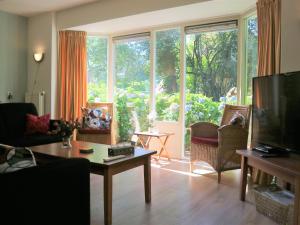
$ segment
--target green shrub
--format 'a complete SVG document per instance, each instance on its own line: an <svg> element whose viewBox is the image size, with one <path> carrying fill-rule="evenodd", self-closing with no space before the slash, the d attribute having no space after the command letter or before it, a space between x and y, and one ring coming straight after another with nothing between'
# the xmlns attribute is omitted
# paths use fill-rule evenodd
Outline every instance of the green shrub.
<svg viewBox="0 0 300 225"><path fill-rule="evenodd" d="M106 102L107 100L107 87L106 83L97 83L89 82L88 85L88 102L96 102L94 101L101 102Z"/></svg>
<svg viewBox="0 0 300 225"><path fill-rule="evenodd" d="M150 111L149 104L149 98L150 94L144 91L145 83L143 82L135 82L125 90L118 89L116 97L117 118L120 141L129 141L134 131L138 128L142 131L148 130L149 124L148 116ZM219 124L225 103L230 104L236 104L236 98L234 97L227 99L222 96L218 102L202 94L196 94L186 93L185 120L185 126L188 128L191 124L202 121L216 123L214 124ZM179 93L173 94L160 93L156 97L156 110L157 116L156 120L165 121L178 121L179 115L180 98ZM185 138L186 148L189 144L189 135L187 132Z"/></svg>
<svg viewBox="0 0 300 225"><path fill-rule="evenodd" d="M127 102L128 100L126 95L118 95L117 99L116 100L117 116L116 116L118 124L118 131L119 141L121 142L130 140L130 133L132 133L133 127L132 127L130 111L127 105Z"/></svg>

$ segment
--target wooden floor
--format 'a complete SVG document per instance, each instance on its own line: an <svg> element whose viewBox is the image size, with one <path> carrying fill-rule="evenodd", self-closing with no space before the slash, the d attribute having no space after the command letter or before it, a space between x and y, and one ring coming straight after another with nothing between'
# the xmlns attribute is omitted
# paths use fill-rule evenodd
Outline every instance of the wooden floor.
<svg viewBox="0 0 300 225"><path fill-rule="evenodd" d="M152 163L152 202L149 206L144 203L143 171L142 167L114 176L113 185L113 225L274 225L275 223L255 211L255 206L248 202L244 203L239 200L239 170L225 172L222 177L221 185L217 185L217 178L215 173L211 173L211 169L203 165L199 166L200 173L205 175L195 175L189 173L189 164L185 161L159 161L159 163L153 160ZM91 175L91 225L100 225L104 224L103 215L103 176Z"/></svg>

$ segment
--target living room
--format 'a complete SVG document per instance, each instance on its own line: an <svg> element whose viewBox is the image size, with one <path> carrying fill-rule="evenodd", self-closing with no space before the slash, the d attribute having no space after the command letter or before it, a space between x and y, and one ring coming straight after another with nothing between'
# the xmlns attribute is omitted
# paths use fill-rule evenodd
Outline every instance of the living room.
<svg viewBox="0 0 300 225"><path fill-rule="evenodd" d="M257 76L259 64L257 4L257 0L175 0L142 2L132 0L48 1L44 2L15 0L11 1L3 0L0 4L0 27L3 32L0 37L2 78L0 96L1 103L33 102L39 115L50 114L50 119L74 120L81 117L81 107L87 107L93 104L112 103L108 108L114 110L109 113L113 116L109 141L102 139L97 143L106 144L114 144L122 142L140 143L143 148L156 149L162 158L158 160L151 159L153 193L151 205L146 205L142 200L143 196L135 198L138 193L143 193L142 168L127 171L114 177L114 191L112 204L113 214L112 224L275 224L272 220L256 212L255 205L248 200L244 203L239 200L240 170L221 171L206 165L191 151L198 151L192 134L199 131L190 126L201 121L220 124L226 104L248 105L252 103L252 78ZM280 33L279 45L280 50L276 57L276 68L267 75L299 71L299 59L297 55L300 49L296 43L300 34L299 23L299 3L295 0L281 1L279 20L271 32ZM71 65L68 60L72 54L62 60L62 33L73 32L83 32L86 39L85 49L86 53L84 82L78 81L74 94L66 95L64 91L68 80L63 74L64 65ZM91 179L91 224L110 224L105 221L102 193L103 180L100 176L92 174ZM143 134L139 140L139 132L153 131L150 139ZM85 141L92 142L89 134L79 134ZM241 146L247 147L247 135ZM250 120L250 112L242 116ZM165 138L156 134L171 134ZM246 127L253 127L248 120ZM42 60L34 59L34 54ZM64 68L72 70L72 65ZM216 54L211 59L209 54ZM252 142L249 136L248 145ZM240 155L237 156L240 165ZM241 148L236 146L234 151Z"/></svg>

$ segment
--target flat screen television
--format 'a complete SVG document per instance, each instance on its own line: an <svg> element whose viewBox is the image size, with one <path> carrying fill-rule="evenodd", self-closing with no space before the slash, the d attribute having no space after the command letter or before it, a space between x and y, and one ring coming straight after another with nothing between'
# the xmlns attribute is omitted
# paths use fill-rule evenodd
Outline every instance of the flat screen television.
<svg viewBox="0 0 300 225"><path fill-rule="evenodd" d="M252 117L252 147L261 146L269 146L293 152L300 153L300 71L290 73L253 78L253 94Z"/></svg>

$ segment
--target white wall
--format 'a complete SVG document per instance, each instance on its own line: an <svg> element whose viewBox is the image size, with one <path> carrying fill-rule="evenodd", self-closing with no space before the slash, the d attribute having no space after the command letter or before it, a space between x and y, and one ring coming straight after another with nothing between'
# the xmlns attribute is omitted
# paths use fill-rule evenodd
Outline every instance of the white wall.
<svg viewBox="0 0 300 225"><path fill-rule="evenodd" d="M208 0L166 0L162 1L158 0L147 1L133 0L112 0L108 1L100 1L96 3L89 4L60 11L55 13L51 12L35 16L29 18L28 23L28 71L27 92L31 93L36 75L37 75L37 79L34 92L46 91L46 106L45 113L51 113L51 117L55 117L57 94L56 88L57 66L57 30L64 29L84 24L102 21L119 17L133 15L139 13L145 12L199 2ZM42 63L39 65L34 62L32 56L33 52L39 50L45 52L45 57Z"/></svg>
<svg viewBox="0 0 300 225"><path fill-rule="evenodd" d="M282 0L282 27L282 31L281 54L281 72L286 72L299 71L300 69L300 0Z"/></svg>
<svg viewBox="0 0 300 225"><path fill-rule="evenodd" d="M98 22L116 18L139 14L142 13L169 8L181 6L194 3L203 2L209 0L150 0L146 1L138 0L105 0L107 1L102 1L72 8L58 12L57 13L57 25L58 29L64 29L76 26Z"/></svg>
<svg viewBox="0 0 300 225"><path fill-rule="evenodd" d="M34 92L35 93L42 91L45 91L45 106L45 113L53 113L53 108L51 111L51 105L54 105L53 100L56 94L53 85L55 85L52 80L56 78L56 30L54 25L55 19L55 13L46 13L41 15L30 17L28 23L28 73L27 92L30 93ZM32 54L37 51L44 52L44 60L39 64L34 61ZM36 85L34 85L34 81L36 78ZM55 114L51 114L53 118Z"/></svg>
<svg viewBox="0 0 300 225"><path fill-rule="evenodd" d="M27 18L3 12L0 11L0 102L7 102L7 95L8 91L12 92L13 96L12 102L23 102L25 98L25 94L27 78Z"/></svg>

